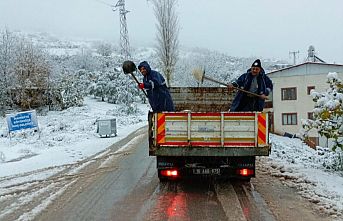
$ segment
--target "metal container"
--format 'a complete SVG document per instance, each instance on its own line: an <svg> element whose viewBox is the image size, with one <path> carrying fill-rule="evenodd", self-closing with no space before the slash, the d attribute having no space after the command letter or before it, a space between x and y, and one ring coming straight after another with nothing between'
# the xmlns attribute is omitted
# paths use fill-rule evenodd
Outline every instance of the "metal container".
<svg viewBox="0 0 343 221"><path fill-rule="evenodd" d="M104 136L106 137L117 136L116 119L114 118L112 119L98 119L97 122L97 132L101 138L102 137Z"/></svg>

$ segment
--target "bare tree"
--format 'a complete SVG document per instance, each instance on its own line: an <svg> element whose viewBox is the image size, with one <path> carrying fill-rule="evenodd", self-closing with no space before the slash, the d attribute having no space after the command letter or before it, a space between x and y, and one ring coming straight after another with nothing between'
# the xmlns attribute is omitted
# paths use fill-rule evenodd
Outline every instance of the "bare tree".
<svg viewBox="0 0 343 221"><path fill-rule="evenodd" d="M11 80L13 80L15 87L16 94L15 99L17 104L23 109L29 109L33 106L43 106L46 102L46 98L44 98L44 92L46 92L48 88L48 82L51 68L47 59L48 55L43 50L29 42L23 39L18 43L16 54L16 62L14 66L15 78Z"/></svg>
<svg viewBox="0 0 343 221"><path fill-rule="evenodd" d="M155 14L157 21L157 36L156 34L157 42L157 52L162 68L162 70L166 77L167 81L167 85L170 86L170 84L176 63L178 54L178 47L179 43L178 41L179 27L178 18L176 12L176 6L177 0L152 0L153 5Z"/></svg>

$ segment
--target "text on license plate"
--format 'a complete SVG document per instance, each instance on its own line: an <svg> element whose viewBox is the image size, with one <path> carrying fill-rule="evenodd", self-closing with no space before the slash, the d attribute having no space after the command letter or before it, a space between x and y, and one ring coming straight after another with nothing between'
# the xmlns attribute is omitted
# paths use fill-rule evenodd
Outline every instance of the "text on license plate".
<svg viewBox="0 0 343 221"><path fill-rule="evenodd" d="M215 175L219 175L220 173L220 169L218 168L194 168L193 170L193 174L202 174Z"/></svg>

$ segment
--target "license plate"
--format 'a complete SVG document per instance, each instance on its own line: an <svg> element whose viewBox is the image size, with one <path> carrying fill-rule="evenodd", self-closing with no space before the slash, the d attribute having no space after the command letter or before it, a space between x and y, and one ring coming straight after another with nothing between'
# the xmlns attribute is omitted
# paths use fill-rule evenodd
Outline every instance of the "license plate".
<svg viewBox="0 0 343 221"><path fill-rule="evenodd" d="M193 174L206 175L220 175L220 169L218 168L194 168L193 170Z"/></svg>

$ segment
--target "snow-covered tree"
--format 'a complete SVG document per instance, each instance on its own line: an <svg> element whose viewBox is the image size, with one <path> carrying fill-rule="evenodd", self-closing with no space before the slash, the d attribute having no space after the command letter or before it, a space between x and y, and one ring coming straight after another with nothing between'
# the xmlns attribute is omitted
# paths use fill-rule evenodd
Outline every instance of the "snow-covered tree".
<svg viewBox="0 0 343 221"><path fill-rule="evenodd" d="M58 87L60 88L61 93L62 105L62 109L66 109L73 106L82 106L85 94L82 90L82 86L80 86L77 75L74 75L70 73L64 73L61 82L60 82Z"/></svg>
<svg viewBox="0 0 343 221"><path fill-rule="evenodd" d="M157 50L158 58L160 62L162 67L162 72L166 75L167 84L170 88L170 85L172 77L172 73L174 72L178 54L178 47L179 43L178 39L179 29L178 18L176 12L176 6L177 0L152 0L154 7L155 14L157 21L157 36L156 34L157 42Z"/></svg>
<svg viewBox="0 0 343 221"><path fill-rule="evenodd" d="M50 76L51 72L49 61L46 58L48 57L47 53L40 48L36 46L31 42L24 39L22 39L19 43L17 47L16 54L16 58L14 66L14 77L11 81L12 85L11 88L15 97L16 103L22 109L29 109L33 107L33 106L38 107L43 106L47 103L47 99L44 95L48 88L49 74Z"/></svg>
<svg viewBox="0 0 343 221"><path fill-rule="evenodd" d="M81 48L81 51L77 54L71 57L66 61L64 65L71 69L77 70L84 69L90 71L94 71L98 69L99 67L99 63L95 56L93 56L92 51L91 49L87 48Z"/></svg>
<svg viewBox="0 0 343 221"><path fill-rule="evenodd" d="M11 106L11 101L9 88L11 80L14 74L15 52L17 39L15 35L8 30L7 29L1 32L0 33L0 112L4 112L4 110L7 106Z"/></svg>
<svg viewBox="0 0 343 221"><path fill-rule="evenodd" d="M92 92L94 96L101 97L102 101L105 101L106 94L107 88L108 79L106 75L105 77L105 74L103 74L99 76L99 78L95 84L93 89Z"/></svg>
<svg viewBox="0 0 343 221"><path fill-rule="evenodd" d="M85 96L89 95L89 91L88 90L89 86L92 82L92 80L94 77L94 73L89 71L87 71L83 69L76 71L77 85L82 94Z"/></svg>
<svg viewBox="0 0 343 221"><path fill-rule="evenodd" d="M97 42L95 45L95 46L97 53L101 55L102 56L107 57L105 56L110 56L113 50L113 46L109 43L103 42Z"/></svg>
<svg viewBox="0 0 343 221"><path fill-rule="evenodd" d="M109 69L101 72L97 72L94 81L90 85L88 89L90 95L94 95L96 97L101 97L102 101L106 101L110 103L119 104L123 104L128 105L135 101L137 96L141 93L137 88L135 83L131 80L129 76L124 74L116 68L113 68L113 70Z"/></svg>
<svg viewBox="0 0 343 221"><path fill-rule="evenodd" d="M343 84L342 80L338 77L337 73L333 72L328 74L327 79L327 83L329 84L329 88L325 92L321 93L317 92L314 90L311 91L311 95L315 103L314 114L314 120L308 119L302 121L304 130L303 134L306 138L310 129L316 128L319 134L333 140L333 150L336 150L337 146L343 150Z"/></svg>

